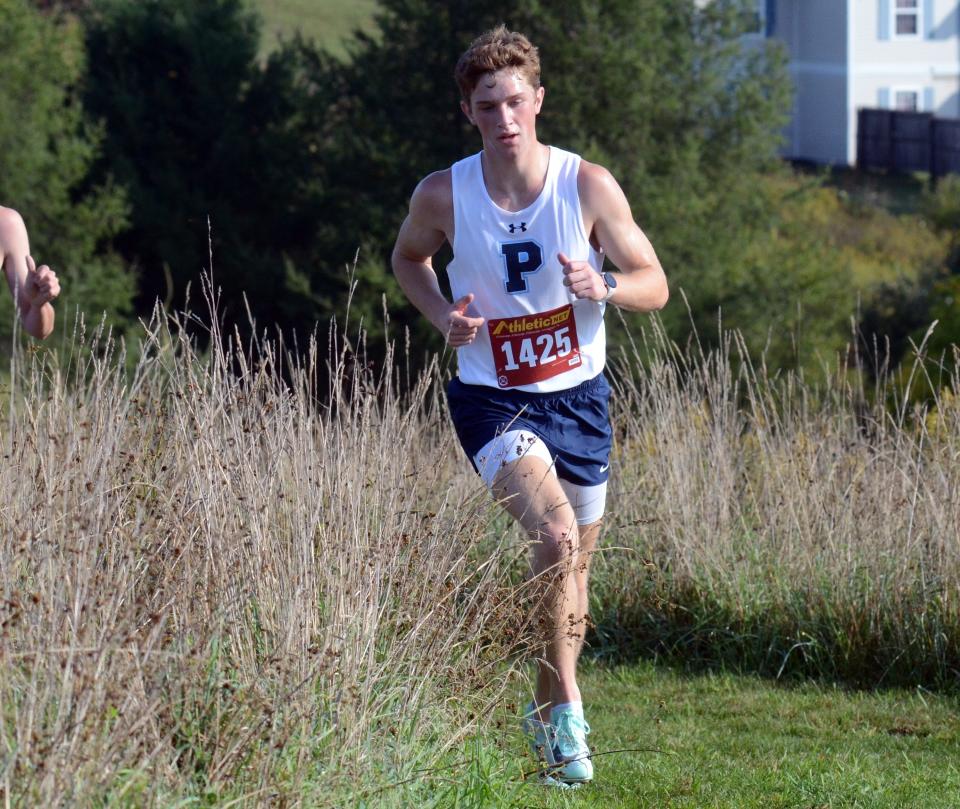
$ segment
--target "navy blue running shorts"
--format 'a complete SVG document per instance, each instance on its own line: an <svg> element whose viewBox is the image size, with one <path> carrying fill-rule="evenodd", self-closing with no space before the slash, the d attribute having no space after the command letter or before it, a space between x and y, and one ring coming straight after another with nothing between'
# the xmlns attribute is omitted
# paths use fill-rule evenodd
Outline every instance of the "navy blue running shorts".
<svg viewBox="0 0 960 809"><path fill-rule="evenodd" d="M492 440L508 430L529 430L545 443L554 459L556 473L559 478L581 486L595 486L605 483L609 475L609 460L612 443L612 433L608 412L610 388L604 374L595 377L567 390L547 393L538 393L465 384L455 377L447 385L447 399L455 429L462 447L476 470L475 456Z"/></svg>

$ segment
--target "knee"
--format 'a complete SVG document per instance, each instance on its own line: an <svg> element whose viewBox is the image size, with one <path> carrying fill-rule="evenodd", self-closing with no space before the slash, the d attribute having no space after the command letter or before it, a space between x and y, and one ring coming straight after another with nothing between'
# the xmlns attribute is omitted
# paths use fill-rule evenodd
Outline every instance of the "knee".
<svg viewBox="0 0 960 809"><path fill-rule="evenodd" d="M547 520L540 525L532 538L535 544L535 554L545 566L549 566L568 563L575 559L579 549L579 535L576 521L566 522L558 520Z"/></svg>

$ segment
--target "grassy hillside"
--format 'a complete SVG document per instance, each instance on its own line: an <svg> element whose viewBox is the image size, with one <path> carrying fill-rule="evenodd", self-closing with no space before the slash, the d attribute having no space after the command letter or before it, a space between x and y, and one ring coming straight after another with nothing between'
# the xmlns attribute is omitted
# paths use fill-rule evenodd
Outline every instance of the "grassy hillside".
<svg viewBox="0 0 960 809"><path fill-rule="evenodd" d="M955 700L917 690L855 691L813 683L789 686L758 678L720 674L685 675L646 663L622 668L585 667L583 681L593 733L590 738L596 753L596 783L571 794L532 786L514 790L514 803L489 801L483 805L584 809L644 809L712 807L718 809L757 809L831 807L886 809L905 807L954 808L960 776L956 763L958 718ZM518 738L498 759L505 775L525 750Z"/></svg>
<svg viewBox="0 0 960 809"><path fill-rule="evenodd" d="M682 351L656 331L636 336L649 366L615 357L612 415L617 437L605 538L594 565L591 654L612 659L634 650L686 666L769 673L783 688L736 678L678 680L648 669L585 679L603 783L579 797L509 798L528 762L521 742L499 757L499 739L516 739L517 691L526 693L525 662L542 646L533 609L538 590L524 578L526 546L466 464L444 411L438 370L405 396L393 387L399 371L377 374L345 346L313 347L299 365L265 342L252 356L227 352L214 328L213 349L200 353L176 323L154 321L144 333L133 372L118 349L76 346L55 363L44 347L16 357L0 400L3 451L0 562L0 806L109 806L513 807L530 805L722 807L947 807L956 793L956 673L960 668L960 556L953 527L960 523L960 400L945 393L928 413L879 390L876 407L842 370L817 382L738 365L728 352ZM800 685L810 678L910 690L864 698ZM329 386L317 371L332 357ZM950 691L932 702L929 689Z"/></svg>
<svg viewBox="0 0 960 809"><path fill-rule="evenodd" d="M369 25L377 5L376 0L354 0L347 2L340 0L254 0L256 6L260 9L265 21L264 49L271 49L281 37L289 37L298 31L306 37L314 39L334 52L343 54L343 41L355 29Z"/></svg>

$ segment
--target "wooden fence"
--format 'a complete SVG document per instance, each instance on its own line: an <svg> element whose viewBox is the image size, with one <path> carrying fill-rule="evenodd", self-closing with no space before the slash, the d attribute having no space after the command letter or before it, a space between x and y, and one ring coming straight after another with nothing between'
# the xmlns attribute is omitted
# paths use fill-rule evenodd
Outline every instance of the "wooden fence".
<svg viewBox="0 0 960 809"><path fill-rule="evenodd" d="M897 172L926 171L936 178L952 172L960 174L960 119L935 118L931 113L904 112L879 109L860 109L858 116L857 149L857 165L861 168L881 168Z"/></svg>

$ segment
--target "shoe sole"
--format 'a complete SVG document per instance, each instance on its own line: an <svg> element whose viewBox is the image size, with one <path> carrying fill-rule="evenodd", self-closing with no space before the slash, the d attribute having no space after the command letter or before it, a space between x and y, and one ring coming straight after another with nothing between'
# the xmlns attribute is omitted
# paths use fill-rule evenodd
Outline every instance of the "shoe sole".
<svg viewBox="0 0 960 809"><path fill-rule="evenodd" d="M540 785L557 789L570 790L580 788L587 781L581 782L568 782L561 780L549 775L544 774L539 777L538 782Z"/></svg>
<svg viewBox="0 0 960 809"><path fill-rule="evenodd" d="M563 762L565 763L548 766L545 771L545 775L568 784L581 784L590 783L593 779L593 774L586 778L578 778L566 777L561 773L562 769L568 762Z"/></svg>

